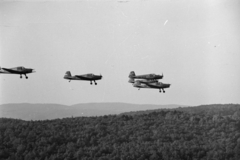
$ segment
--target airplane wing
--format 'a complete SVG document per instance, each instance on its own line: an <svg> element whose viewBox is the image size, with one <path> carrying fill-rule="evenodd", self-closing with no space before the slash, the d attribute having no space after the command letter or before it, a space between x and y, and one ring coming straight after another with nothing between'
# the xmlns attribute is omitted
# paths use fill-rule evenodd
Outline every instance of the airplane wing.
<svg viewBox="0 0 240 160"><path fill-rule="evenodd" d="M150 87L149 83L143 82L140 80L138 80L134 82L135 84L142 85L142 84Z"/></svg>
<svg viewBox="0 0 240 160"><path fill-rule="evenodd" d="M154 87L155 86L150 83L145 83L145 85L151 88L152 88Z"/></svg>
<svg viewBox="0 0 240 160"><path fill-rule="evenodd" d="M75 77L76 77L83 80L92 80L92 77L84 75L75 75Z"/></svg>
<svg viewBox="0 0 240 160"><path fill-rule="evenodd" d="M143 83L150 88L163 88L163 86L161 82L156 82L152 83Z"/></svg>
<svg viewBox="0 0 240 160"><path fill-rule="evenodd" d="M17 74L19 74L23 72L20 70L11 69L5 68L1 68L4 70L10 73Z"/></svg>

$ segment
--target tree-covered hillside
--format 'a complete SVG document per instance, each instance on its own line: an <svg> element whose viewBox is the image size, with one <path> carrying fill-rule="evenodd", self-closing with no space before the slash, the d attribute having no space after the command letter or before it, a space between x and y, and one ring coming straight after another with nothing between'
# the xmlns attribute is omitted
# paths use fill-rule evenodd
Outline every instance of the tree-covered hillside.
<svg viewBox="0 0 240 160"><path fill-rule="evenodd" d="M213 104L209 105L203 105L192 107L182 107L174 108L170 110L180 111L181 111L193 114L199 114L210 115L231 116L235 119L240 119L240 104ZM171 109L167 109L158 109L154 110L138 111L137 111L122 113L120 114L123 115L139 115L154 112L160 112L163 110L169 110Z"/></svg>
<svg viewBox="0 0 240 160"><path fill-rule="evenodd" d="M231 115L211 114L202 113L198 114L188 111L162 110L160 111L136 115L113 115L97 117L90 117L68 118L51 120L37 121L26 121L4 118L0 119L0 159L17 160L82 160L86 159L93 160L149 160L236 160L240 160L240 120Z"/></svg>

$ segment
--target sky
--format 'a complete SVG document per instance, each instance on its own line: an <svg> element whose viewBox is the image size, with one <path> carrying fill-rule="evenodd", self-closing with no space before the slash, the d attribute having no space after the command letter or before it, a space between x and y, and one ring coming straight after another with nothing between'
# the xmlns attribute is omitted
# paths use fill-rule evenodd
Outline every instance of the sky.
<svg viewBox="0 0 240 160"><path fill-rule="evenodd" d="M17 75L0 74L0 104L13 103L55 103L69 105L80 103L101 102L119 102L139 104L177 104L193 106L205 104L226 103L240 103L240 5L240 0L184 0L180 1L174 0L111 0L107 1L79 0L72 1L44 0L34 0L30 1L24 0L5 0L0 2L0 66L8 68L22 66L35 69L36 73L28 74L28 80ZM172 84L170 88L166 89L164 94L154 89L136 89L128 81L129 72L134 70L137 75L153 73L158 74L164 74L164 78L160 82ZM89 73L102 74L103 78L96 86L87 81L73 81L69 82L63 78L66 71L71 71L72 75L79 75Z"/></svg>

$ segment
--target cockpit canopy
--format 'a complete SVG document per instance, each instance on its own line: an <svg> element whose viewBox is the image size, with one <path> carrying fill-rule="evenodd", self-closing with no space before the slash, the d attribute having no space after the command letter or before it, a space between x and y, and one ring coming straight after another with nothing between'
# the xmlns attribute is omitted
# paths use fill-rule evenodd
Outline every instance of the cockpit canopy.
<svg viewBox="0 0 240 160"><path fill-rule="evenodd" d="M16 68L18 69L16 70L20 70L19 71L26 69L25 68L21 66Z"/></svg>
<svg viewBox="0 0 240 160"><path fill-rule="evenodd" d="M151 78L155 77L155 74L150 74L149 77Z"/></svg>
<svg viewBox="0 0 240 160"><path fill-rule="evenodd" d="M93 77L93 74L91 73L86 75L88 76L86 77Z"/></svg>

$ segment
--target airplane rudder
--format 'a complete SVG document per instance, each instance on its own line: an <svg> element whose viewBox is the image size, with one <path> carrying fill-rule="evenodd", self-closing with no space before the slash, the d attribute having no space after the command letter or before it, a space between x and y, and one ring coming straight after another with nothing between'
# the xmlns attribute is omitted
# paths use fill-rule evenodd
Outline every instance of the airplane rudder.
<svg viewBox="0 0 240 160"><path fill-rule="evenodd" d="M135 76L135 72L133 71L131 71L129 75L129 78L131 78Z"/></svg>
<svg viewBox="0 0 240 160"><path fill-rule="evenodd" d="M71 76L71 72L69 70L68 72L67 70L66 75Z"/></svg>

